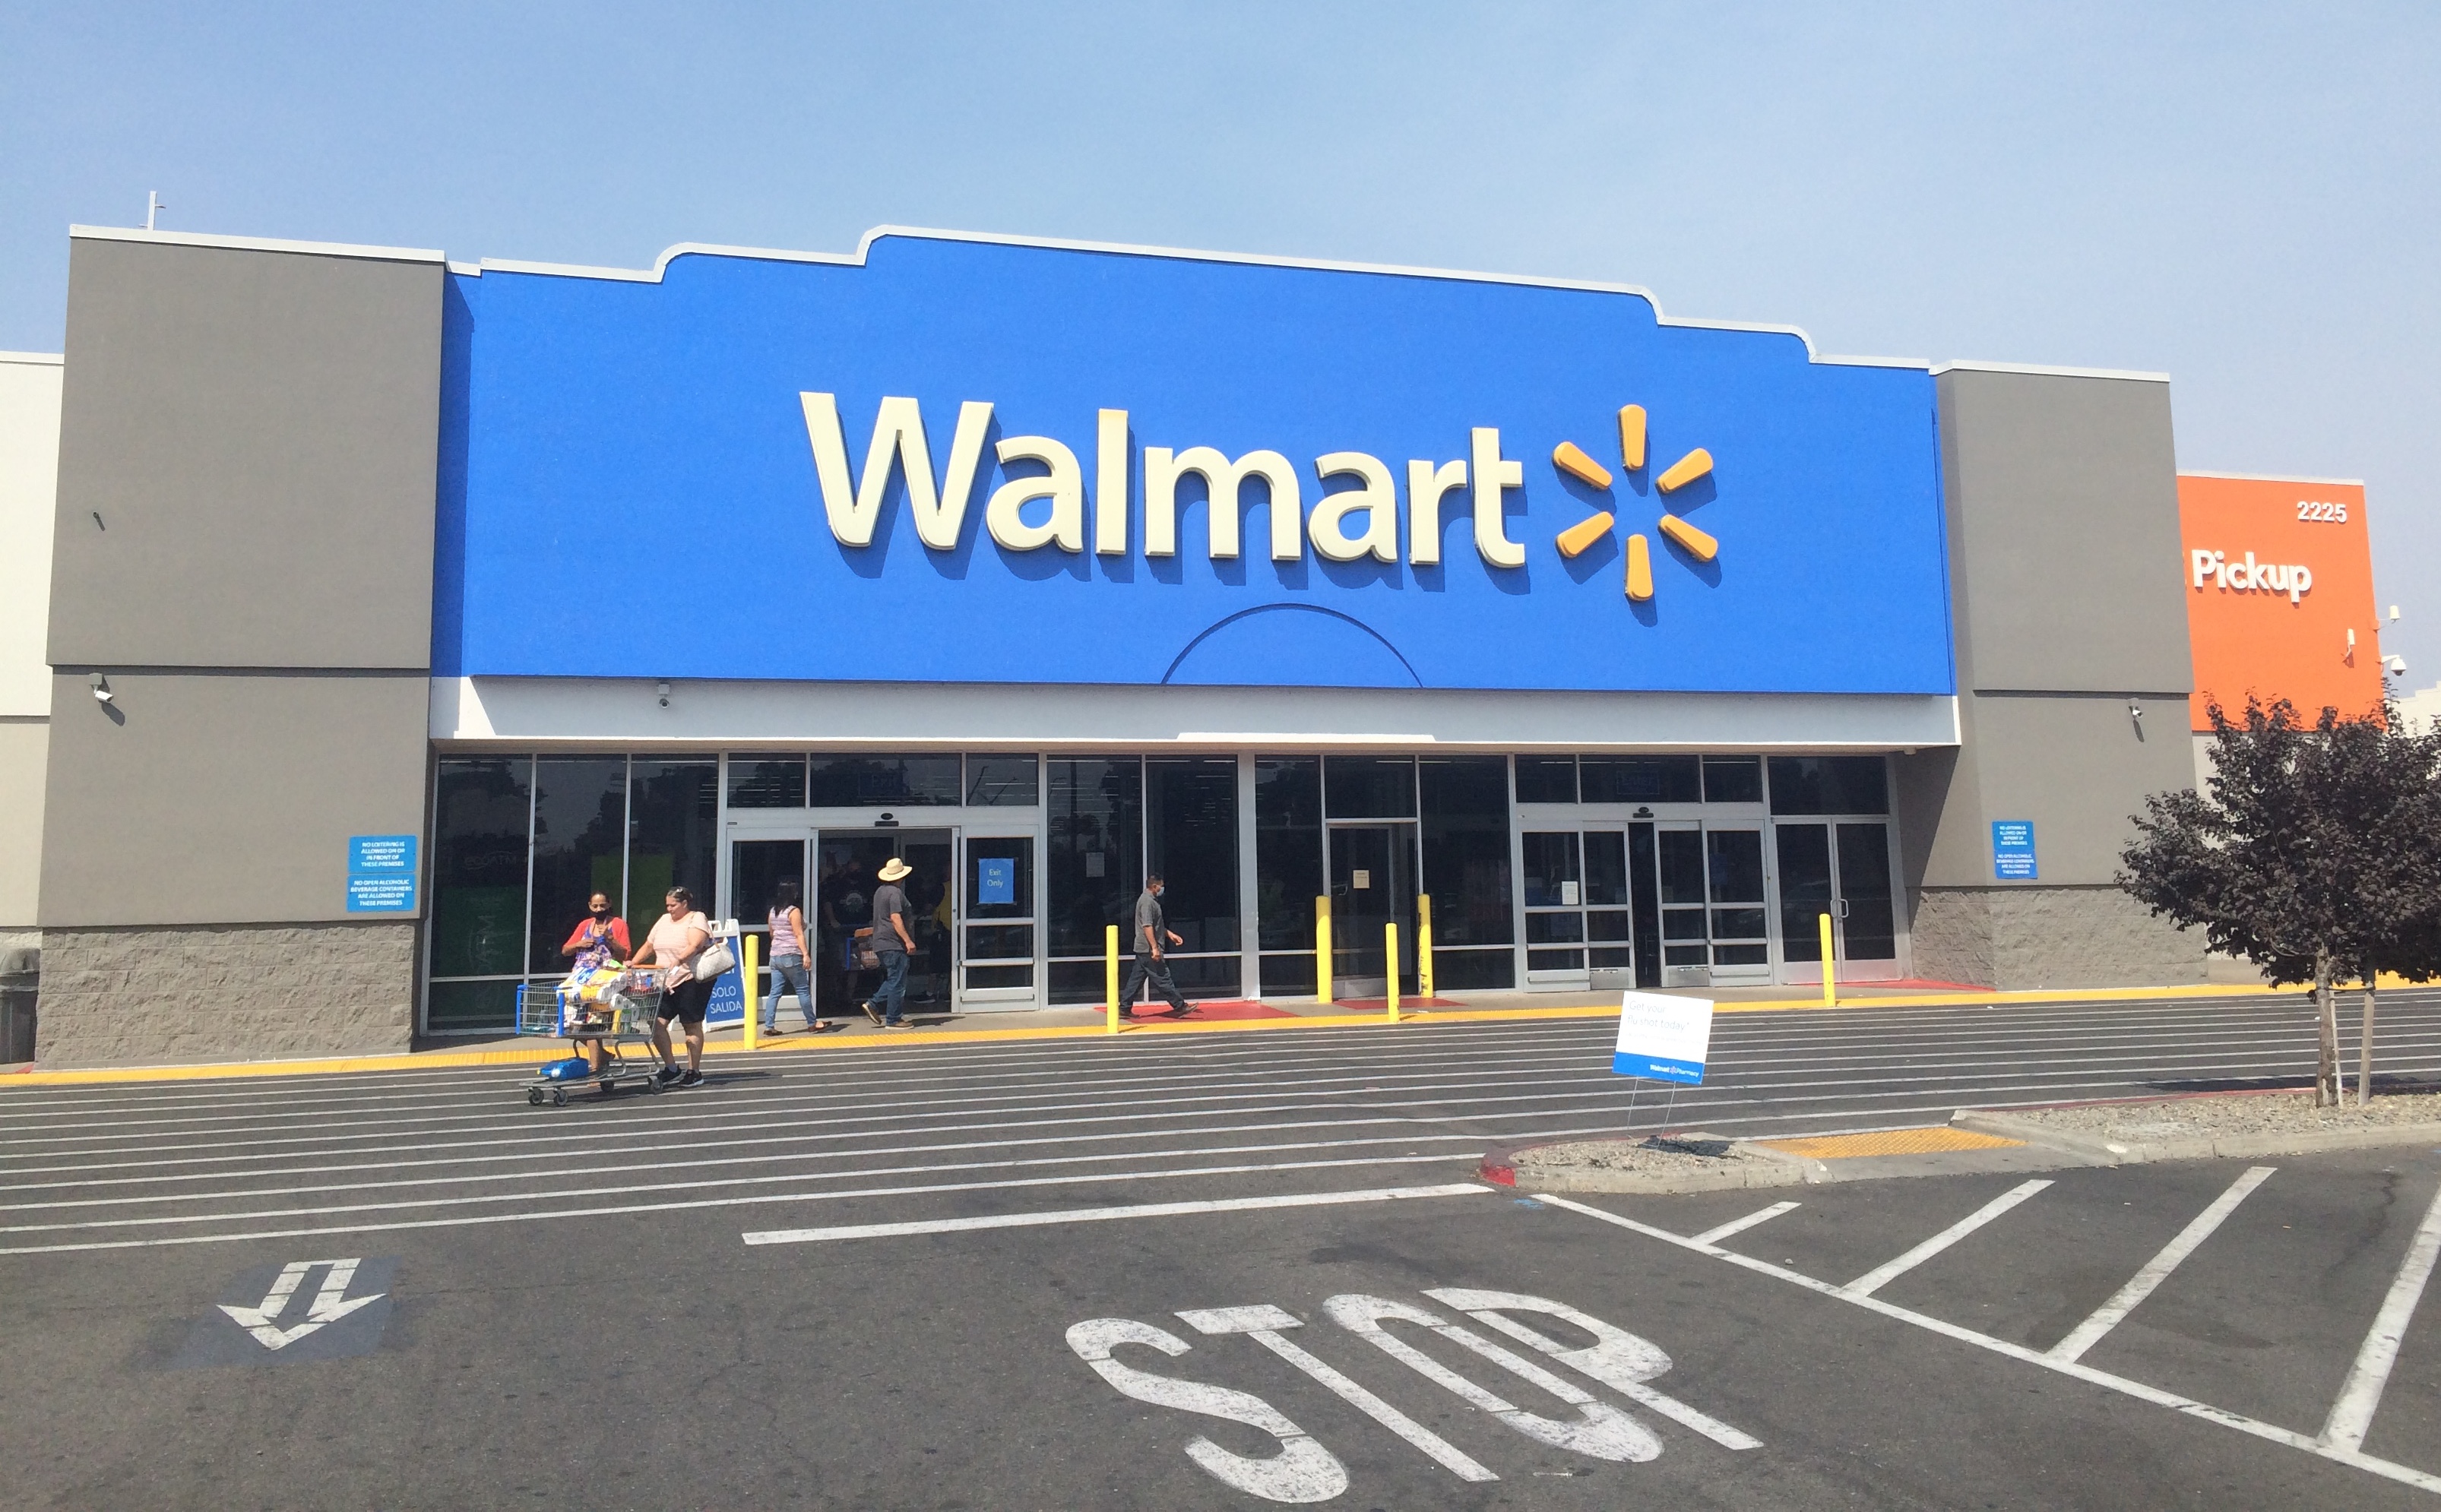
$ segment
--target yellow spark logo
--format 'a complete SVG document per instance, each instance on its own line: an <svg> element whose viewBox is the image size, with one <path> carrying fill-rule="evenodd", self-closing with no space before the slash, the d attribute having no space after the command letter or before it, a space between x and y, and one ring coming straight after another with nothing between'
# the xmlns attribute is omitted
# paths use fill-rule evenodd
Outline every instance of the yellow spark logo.
<svg viewBox="0 0 2441 1512"><path fill-rule="evenodd" d="M1620 454L1624 469L1631 474L1644 470L1647 463L1647 417L1642 405L1629 405L1618 410ZM1630 533L1626 540L1625 594L1631 601L1647 602L1654 597L1650 544L1643 533ZM1572 441L1564 441L1554 450L1552 461L1559 469L1597 489L1609 489L1614 481L1610 471ZM1716 538L1665 510L1656 529L1700 563L1715 559L1719 549ZM1609 535L1615 523L1612 513L1604 510L1558 534L1556 545L1564 557L1576 558ZM1658 494L1669 495L1710 474L1714 462L1708 450L1696 447L1662 472L1654 483Z"/></svg>

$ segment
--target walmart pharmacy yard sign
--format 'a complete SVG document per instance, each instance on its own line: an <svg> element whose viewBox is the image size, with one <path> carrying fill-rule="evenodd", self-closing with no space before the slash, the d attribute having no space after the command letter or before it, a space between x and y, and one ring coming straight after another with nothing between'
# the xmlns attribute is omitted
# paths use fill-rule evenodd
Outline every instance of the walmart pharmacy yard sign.
<svg viewBox="0 0 2441 1512"><path fill-rule="evenodd" d="M1615 1073L1691 1085L1702 1084L1713 1013L1711 1000L1631 991L1623 995L1622 1012L1613 1066Z"/></svg>

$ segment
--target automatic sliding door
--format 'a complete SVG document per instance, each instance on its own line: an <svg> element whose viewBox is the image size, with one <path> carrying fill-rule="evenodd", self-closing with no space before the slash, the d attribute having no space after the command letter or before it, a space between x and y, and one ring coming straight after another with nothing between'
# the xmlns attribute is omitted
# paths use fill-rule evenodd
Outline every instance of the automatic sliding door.
<svg viewBox="0 0 2441 1512"><path fill-rule="evenodd" d="M1623 990L1636 985L1634 900L1625 833L1616 830L1587 830L1582 833L1584 921L1590 987L1604 990Z"/></svg>
<svg viewBox="0 0 2441 1512"><path fill-rule="evenodd" d="M1575 985L1585 981L1582 858L1580 834L1573 831L1528 832L1522 837L1528 984Z"/></svg>

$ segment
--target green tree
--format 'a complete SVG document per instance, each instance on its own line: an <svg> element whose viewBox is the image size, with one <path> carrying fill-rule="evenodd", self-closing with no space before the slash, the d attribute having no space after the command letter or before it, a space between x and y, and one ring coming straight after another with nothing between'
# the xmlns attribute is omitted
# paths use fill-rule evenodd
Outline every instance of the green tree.
<svg viewBox="0 0 2441 1512"><path fill-rule="evenodd" d="M2251 962L2271 983L2311 983L2319 1031L2316 1106L2341 1102L2335 984L2353 978L2366 983L2359 1099L2369 1099L2375 981L2383 970L2424 981L2441 971L2441 803L2435 785L2441 741L2405 732L2392 709L2347 720L2327 707L2309 728L2285 699L2266 708L2251 697L2240 722L2212 705L2214 770L2204 790L2152 795L2122 856L2121 887L2181 929L2201 927L2212 949Z"/></svg>

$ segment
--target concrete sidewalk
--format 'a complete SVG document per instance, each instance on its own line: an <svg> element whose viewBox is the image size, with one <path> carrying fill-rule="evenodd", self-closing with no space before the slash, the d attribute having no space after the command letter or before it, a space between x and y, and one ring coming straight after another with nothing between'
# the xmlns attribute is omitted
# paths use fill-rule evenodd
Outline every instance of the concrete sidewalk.
<svg viewBox="0 0 2441 1512"><path fill-rule="evenodd" d="M558 1039L536 1036L465 1036L427 1039L407 1053L188 1064L108 1066L48 1070L31 1064L0 1074L0 1089L26 1086L329 1074L488 1065L536 1065L564 1053ZM817 1034L806 1034L793 1013L783 1018L784 1033L749 1049L739 1027L725 1027L707 1036L706 1055L730 1056L984 1042L1100 1037L1110 1033L1101 1006L1078 1006L1009 1012L926 1013L919 1005L908 1016L919 1026L912 1031L883 1031L860 1017ZM1716 1012L1733 1014L1873 1008L2106 1002L2258 996L2298 989L2209 983L2184 986L2004 992L1888 983L1851 986L1827 1009L1818 993L1794 997L1788 987L1712 990ZM1395 1028L1380 1001L1322 1003L1311 999L1275 999L1257 1004L1204 1002L1197 1007L1228 1011L1254 1008L1257 1017L1123 1021L1118 1033L1134 1035L1255 1032L1320 1028ZM1618 995L1505 991L1464 994L1402 1003L1402 1023L1602 1017L1618 1012Z"/></svg>

